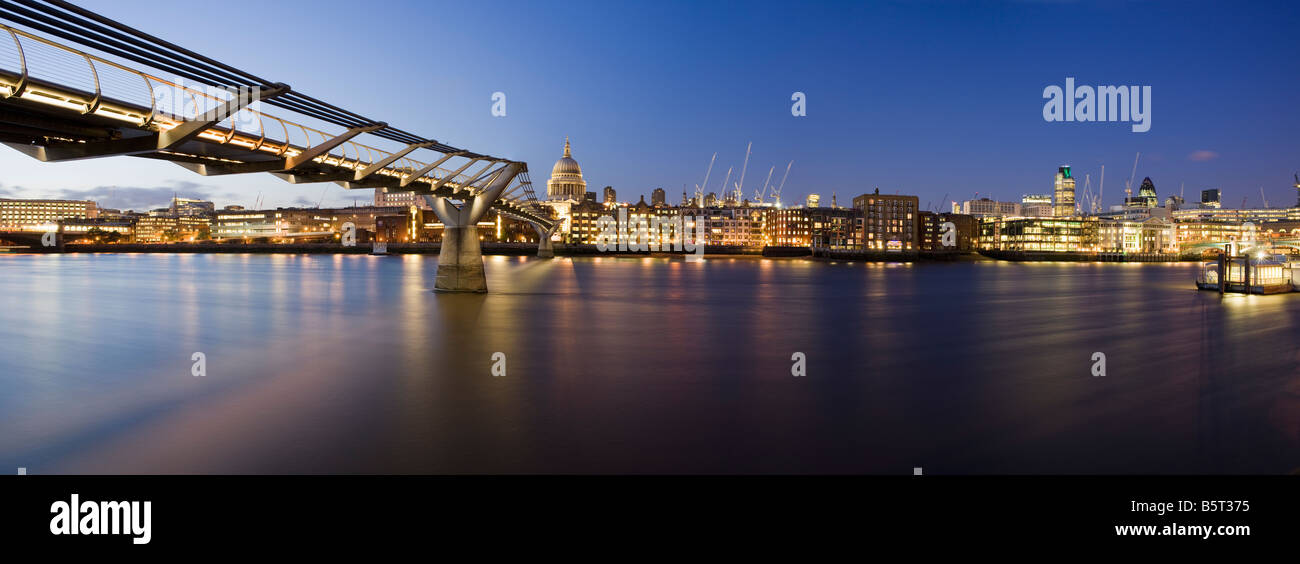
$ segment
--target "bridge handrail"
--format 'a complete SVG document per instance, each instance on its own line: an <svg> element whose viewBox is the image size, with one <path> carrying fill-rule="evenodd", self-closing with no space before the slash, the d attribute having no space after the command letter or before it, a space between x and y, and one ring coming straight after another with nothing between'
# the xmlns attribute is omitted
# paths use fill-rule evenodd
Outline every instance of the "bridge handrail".
<svg viewBox="0 0 1300 564"><path fill-rule="evenodd" d="M16 97L129 123L141 128L164 132L227 102L237 94L224 87L214 87L199 80L192 81L211 89L205 91L163 78L8 25L0 24L13 41L18 60L17 74L11 75L0 64L0 84L7 92L0 91L0 99ZM325 131L250 108L245 108L200 133L204 140L225 145L232 144L284 158L300 155L316 145L313 134L325 142L336 136ZM73 86L36 79L31 76L32 61L24 48L24 40L30 40L84 60L94 92L83 91ZM507 160L460 150L432 141L434 150L445 155L486 161L486 168L451 170L450 166L433 167L415 180L432 186L441 184L458 189L491 179L493 175L484 173ZM350 170L361 170L392 156L391 152L350 139L316 157L314 161ZM148 95L148 105L117 97L105 91L98 64L140 78ZM498 199L500 207L518 211L525 220L529 214L544 218L549 215L536 208L536 197L525 169L509 192L524 189L520 195ZM403 156L374 173L404 179L429 165L419 160ZM171 88L191 102L193 117L183 109L158 107L159 88ZM256 135L240 127L236 120L241 114L256 116ZM303 132L304 145L295 145L290 130ZM409 133L393 130L394 134L414 138ZM268 120L275 122L268 128Z"/></svg>
<svg viewBox="0 0 1300 564"><path fill-rule="evenodd" d="M215 104L223 104L230 100L167 79L137 70L108 59L73 48L11 26L0 24L0 29L7 31L14 43L19 58L18 81L0 80L0 86L8 89L8 93L0 93L0 98L23 97L33 82L21 37L64 51L86 61L90 77L96 88L96 93L88 100L78 100L84 107L83 112L129 122L141 127L164 131L178 125L188 118L200 115L212 106L200 105L199 98ZM322 142L334 136L330 133L250 108L242 110L257 117L259 138L255 146L260 150L266 146L266 137L280 146L273 152L279 156L293 156L315 145L312 135L319 136ZM117 99L107 106L95 64L102 64L140 77L148 92L150 105L147 111L141 111L143 106L124 108L115 106L136 106L133 101ZM358 168L363 168L393 154L388 151L354 141L348 141L318 159L326 159L331 155L348 160L347 147L351 147ZM156 92L158 87L168 87L188 95L192 102L193 116L163 111L158 107ZM222 137L205 133L204 137L228 143L239 129L235 122L237 115L233 115L222 122L232 124ZM422 169L427 163L404 156L395 163L396 167L413 171ZM288 131L292 128L301 130L307 144L301 147L294 147ZM267 135L266 119L278 122L278 129L284 132L284 139L278 139L273 135ZM436 167L429 174L446 173L452 172L443 167ZM215 90L235 95L221 88ZM0 72L0 79L6 78L4 72ZM58 85L62 89L71 89L66 86Z"/></svg>

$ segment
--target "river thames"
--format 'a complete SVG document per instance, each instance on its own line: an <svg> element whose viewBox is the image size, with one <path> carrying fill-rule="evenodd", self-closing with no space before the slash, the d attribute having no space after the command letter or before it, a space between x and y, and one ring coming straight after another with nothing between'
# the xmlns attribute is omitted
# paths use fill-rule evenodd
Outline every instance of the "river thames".
<svg viewBox="0 0 1300 564"><path fill-rule="evenodd" d="M33 473L816 473L926 474L1291 473L1300 469L1300 295L1226 296L1194 290L1195 265L971 262L900 264L747 258L560 258L486 257L489 295L431 293L438 259L431 256L124 254L0 255L0 465ZM792 377L795 352L806 357L806 377ZM1092 376L1095 352L1105 354L1106 376ZM201 352L206 375L191 374Z"/></svg>

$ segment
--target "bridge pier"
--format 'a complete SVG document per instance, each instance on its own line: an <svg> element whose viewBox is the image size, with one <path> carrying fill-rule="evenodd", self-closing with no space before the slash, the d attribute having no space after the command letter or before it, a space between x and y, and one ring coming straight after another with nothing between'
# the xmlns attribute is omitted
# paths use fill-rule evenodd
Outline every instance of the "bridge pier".
<svg viewBox="0 0 1300 564"><path fill-rule="evenodd" d="M539 224L533 223L532 225L537 232L539 237L537 258L555 258L552 237L560 224L557 223L549 228L545 228Z"/></svg>
<svg viewBox="0 0 1300 564"><path fill-rule="evenodd" d="M517 162L506 166L478 196L465 196L460 205L453 204L448 197L428 195L423 196L444 225L434 292L462 292L485 293L487 288L477 224L486 213L492 203L522 170L522 165Z"/></svg>

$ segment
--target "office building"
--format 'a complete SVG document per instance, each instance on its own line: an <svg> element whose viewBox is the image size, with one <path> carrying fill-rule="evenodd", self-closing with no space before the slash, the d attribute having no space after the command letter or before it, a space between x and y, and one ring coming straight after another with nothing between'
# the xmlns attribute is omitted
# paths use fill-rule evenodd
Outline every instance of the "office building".
<svg viewBox="0 0 1300 564"><path fill-rule="evenodd" d="M1069 165L1060 166L1055 178L1053 212L1053 217L1069 217L1075 215L1075 182Z"/></svg>
<svg viewBox="0 0 1300 564"><path fill-rule="evenodd" d="M77 200L40 199L10 199L0 198L0 231L44 231L57 224L62 219L93 219L98 217L98 208L96 202Z"/></svg>
<svg viewBox="0 0 1300 564"><path fill-rule="evenodd" d="M975 200L967 200L963 202L954 202L952 206L952 213L972 216L977 218L996 217L1017 217L1022 215L1021 203L1012 202L998 202L986 197Z"/></svg>

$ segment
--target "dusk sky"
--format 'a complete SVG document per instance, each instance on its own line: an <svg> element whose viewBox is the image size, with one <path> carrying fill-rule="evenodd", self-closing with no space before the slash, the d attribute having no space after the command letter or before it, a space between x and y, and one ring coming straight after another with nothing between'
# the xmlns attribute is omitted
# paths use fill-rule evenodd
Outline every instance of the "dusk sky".
<svg viewBox="0 0 1300 564"><path fill-rule="evenodd" d="M717 192L729 165L739 174L747 142L754 142L744 192L751 199L774 164L778 180L788 160L794 161L782 200L792 204L812 191L843 205L877 186L885 193L919 194L922 206L986 195L1008 201L1029 193L1050 193L1056 166L1071 164L1081 191L1086 173L1097 191L1101 164L1106 166L1105 203L1119 203L1137 151L1142 153L1135 183L1150 175L1162 200L1185 184L1188 201L1205 188L1223 188L1225 207L1260 206L1261 185L1273 206L1295 205L1292 174L1300 168L1300 75L1300 10L1294 3L1088 2L883 2L812 5L790 2L559 2L275 1L236 11L224 3L161 3L136 0L81 0L78 4L160 37L377 120L456 146L528 162L540 194L567 135L592 192L610 184L629 202L662 186L674 203L703 179L711 154L719 154L706 192ZM331 184L293 186L266 174L216 178L198 176L172 164L128 157L44 165L8 149L0 151L0 196L88 196L110 207L158 207L176 193L250 206L260 192L266 207L317 204L332 206L370 202L370 191L348 191ZM1050 123L1043 120L1044 87L1064 84L1069 76L1079 85L1137 85L1152 87L1151 131L1135 134L1128 123ZM507 95L507 117L491 116L491 95L498 90ZM807 94L807 117L791 116L792 92Z"/></svg>

